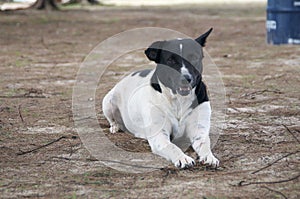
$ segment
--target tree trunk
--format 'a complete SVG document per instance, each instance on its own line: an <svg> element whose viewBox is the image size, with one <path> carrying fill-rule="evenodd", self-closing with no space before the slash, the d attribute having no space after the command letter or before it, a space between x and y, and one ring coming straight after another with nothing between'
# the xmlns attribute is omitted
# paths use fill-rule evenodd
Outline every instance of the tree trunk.
<svg viewBox="0 0 300 199"><path fill-rule="evenodd" d="M56 0L37 0L31 7L31 8L40 9L38 10L47 9L47 6L52 6L50 7L54 10L59 10L59 9L56 3Z"/></svg>
<svg viewBox="0 0 300 199"><path fill-rule="evenodd" d="M102 3L98 2L100 1L94 0L87 0L90 4L95 5L102 5Z"/></svg>

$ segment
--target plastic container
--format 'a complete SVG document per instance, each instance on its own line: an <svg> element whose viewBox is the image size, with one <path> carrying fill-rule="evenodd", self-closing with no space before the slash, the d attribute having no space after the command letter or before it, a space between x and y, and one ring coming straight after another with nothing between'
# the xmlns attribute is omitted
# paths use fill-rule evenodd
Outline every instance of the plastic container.
<svg viewBox="0 0 300 199"><path fill-rule="evenodd" d="M272 44L278 45L283 44L300 44L300 0L268 0L267 9L267 19L266 23L267 35L267 43Z"/></svg>

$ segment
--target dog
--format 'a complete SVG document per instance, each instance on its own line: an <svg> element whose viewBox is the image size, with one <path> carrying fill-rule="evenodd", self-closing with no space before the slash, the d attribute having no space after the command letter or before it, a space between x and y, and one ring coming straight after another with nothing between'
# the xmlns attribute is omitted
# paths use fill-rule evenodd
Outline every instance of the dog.
<svg viewBox="0 0 300 199"><path fill-rule="evenodd" d="M211 109L206 86L202 80L202 70L203 48L206 44L206 40L212 30L212 28L195 40L190 38L182 39L181 38L163 41L157 41L153 43L145 50L145 54L149 60L156 63L155 69L148 69L134 72L125 77L110 90L103 99L102 106L104 115L110 124L110 132L115 133L120 130L127 131L140 138L146 139L151 147L152 152L170 161L178 168L187 168L195 165L195 160L184 153L187 147L191 146L199 157L200 163L216 167L219 165L219 161L213 154L210 147L210 140L209 136Z"/></svg>

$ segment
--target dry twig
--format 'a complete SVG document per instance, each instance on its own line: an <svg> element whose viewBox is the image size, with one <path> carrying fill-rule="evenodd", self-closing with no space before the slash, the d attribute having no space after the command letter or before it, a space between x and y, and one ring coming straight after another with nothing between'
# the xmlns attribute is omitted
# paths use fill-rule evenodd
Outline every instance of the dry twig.
<svg viewBox="0 0 300 199"><path fill-rule="evenodd" d="M27 151L22 151L16 154L18 155L22 155L34 152L42 148L44 148L61 140L65 138L66 138L66 136L62 136L57 139L50 142L46 144L35 148Z"/></svg>
<svg viewBox="0 0 300 199"><path fill-rule="evenodd" d="M46 97L42 95L38 96L31 96L26 94L23 94L19 95L7 96L9 95L5 96L7 95L0 95L0 98L46 98Z"/></svg>
<svg viewBox="0 0 300 199"><path fill-rule="evenodd" d="M286 196L281 192L270 188L266 186L262 186L262 188L264 188L272 192L274 192L280 195L285 199L288 199L287 196Z"/></svg>
<svg viewBox="0 0 300 199"><path fill-rule="evenodd" d="M281 160L289 156L300 152L300 151L294 151L296 152L292 152L285 155L276 160L271 163L270 163L264 167L261 168L257 170L252 172L251 174L254 174L259 172L271 166Z"/></svg>
<svg viewBox="0 0 300 199"><path fill-rule="evenodd" d="M292 181L300 177L300 174L297 175L291 178L281 180L277 181L264 181L252 182L248 182L248 183L244 181L245 180L239 182L237 185L238 186L245 186L259 184L274 184L283 183L287 182Z"/></svg>
<svg viewBox="0 0 300 199"><path fill-rule="evenodd" d="M238 98L246 97L254 95L258 95L268 92L279 94L280 94L284 93L282 92L281 91L277 89L275 90L270 90L266 89L264 90L260 90L248 93L243 94Z"/></svg>
<svg viewBox="0 0 300 199"><path fill-rule="evenodd" d="M22 123L24 123L24 121L21 111L21 103L18 107L18 112L21 119Z"/></svg>
<svg viewBox="0 0 300 199"><path fill-rule="evenodd" d="M298 143L299 145L300 143L300 141L298 139L286 125L282 124L282 127L283 125L286 129L293 137Z"/></svg>

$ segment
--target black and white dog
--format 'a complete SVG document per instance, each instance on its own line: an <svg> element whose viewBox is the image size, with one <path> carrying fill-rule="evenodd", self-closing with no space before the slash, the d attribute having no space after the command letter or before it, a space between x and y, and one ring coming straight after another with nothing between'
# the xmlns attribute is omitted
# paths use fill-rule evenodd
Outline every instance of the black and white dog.
<svg viewBox="0 0 300 199"><path fill-rule="evenodd" d="M201 163L208 164L214 167L218 167L219 161L211 152L209 135L210 123L211 109L205 84L202 81L202 67L203 51L202 49L205 45L206 39L213 29L211 29L195 40L191 39L179 39L155 42L144 52L150 61L154 61L157 65L155 69L151 70L145 70L134 72L123 79L103 98L103 112L110 124L110 132L115 134L119 129L128 131L137 137L147 139L153 153L160 155L173 163L177 167L182 168L194 166L195 160L183 153L186 148L191 145L199 157Z"/></svg>

